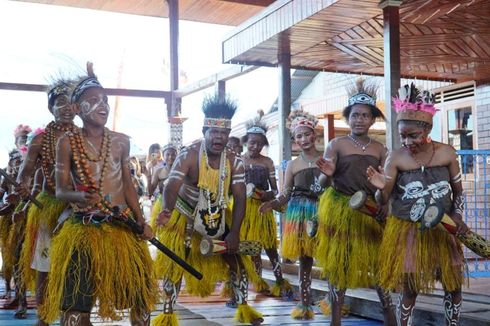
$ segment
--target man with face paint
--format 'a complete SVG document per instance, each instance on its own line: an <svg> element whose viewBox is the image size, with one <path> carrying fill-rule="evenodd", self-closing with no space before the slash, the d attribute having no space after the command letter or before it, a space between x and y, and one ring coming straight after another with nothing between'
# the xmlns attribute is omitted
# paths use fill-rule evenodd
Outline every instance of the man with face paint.
<svg viewBox="0 0 490 326"><path fill-rule="evenodd" d="M384 163L387 151L384 145L372 139L368 134L370 128L378 118L384 118L382 113L376 106L376 97L377 85L361 78L348 91L349 95L348 106L343 110L343 115L350 127L350 133L346 136L335 138L327 146L323 157L318 164L323 173L332 179L332 187L323 194L319 203L319 225L317 255L318 264L322 269L322 275L329 281L330 289L328 299L329 303L322 301L319 306L327 314L331 308L331 325L341 325L341 315L345 315L349 312L343 305L346 289L376 287L383 311L385 325L395 325L395 319L392 307L390 294L378 287L377 271L379 247L383 230L382 225L386 217L387 205L379 205L376 219L349 207L350 196L361 190L373 198L376 190L366 179L366 168L371 165L378 166Z"/></svg>
<svg viewBox="0 0 490 326"><path fill-rule="evenodd" d="M67 204L55 198L55 176L56 144L58 140L65 132L72 131L77 127L73 124L74 114L69 97L69 80L55 80L48 92L48 109L55 119L48 124L44 131L36 135L29 144L26 157L17 178L20 187L15 190L24 198L29 194L29 181L36 167L40 163L44 180L42 184L42 192L37 196L37 200L45 207L41 209L34 205L28 210L25 239L19 264L21 272L23 285L32 289L35 282L37 306L43 305L44 300L46 281L49 270L49 250L52 234L58 222L58 218ZM38 325L48 325L43 320L39 319Z"/></svg>
<svg viewBox="0 0 490 326"><path fill-rule="evenodd" d="M300 296L300 302L291 313L292 319L309 320L314 318L311 295L311 272L316 244L316 238L314 232L314 228L308 227L317 224L317 203L319 195L323 192L325 184L321 184L320 177L321 173L315 162L322 156L315 146L315 127L318 122L315 117L301 110L292 111L288 119L288 124L294 140L301 150L300 155L288 163L285 173L284 185L281 193L276 199L263 203L258 211L263 214L272 210L281 211L283 206L287 204L284 229L281 244L281 253L283 258L294 260L299 258L300 266L299 270Z"/></svg>
<svg viewBox="0 0 490 326"><path fill-rule="evenodd" d="M244 240L248 240L260 242L270 260L276 283L271 290L267 284L262 278L260 283L256 289L258 292L269 293L277 297L283 297L286 299L292 299L293 294L292 287L287 280L283 278L277 247L277 232L276 221L272 211L262 214L259 212L259 208L262 203L274 199L278 192L274 164L270 158L261 154L263 147L269 145L266 134L268 129L265 123L261 119L264 113L259 110L259 115L254 119L246 123L246 134L242 139L248 151L242 156L245 167L245 178L247 185L247 200L245 216L241 229L240 239ZM252 257L258 274L262 276L262 263L261 254Z"/></svg>
<svg viewBox="0 0 490 326"><path fill-rule="evenodd" d="M380 190L381 200L385 203L391 199L392 215L388 219L379 253L380 257L380 284L385 288L402 290L397 312L399 326L411 325L413 309L418 292L427 293L434 289L436 282L441 282L445 292L444 303L446 325L458 325L462 302L461 288L463 279L464 260L461 245L455 236L437 228L420 231L420 221L427 206L433 203L440 205L456 224L458 233L464 234L469 230L461 218L464 213L464 200L458 156L452 146L433 141L429 137L433 122L433 116L436 112L434 105L435 96L426 90L422 92L412 84L403 86L399 91L399 98L394 98L394 108L397 113L397 125L403 148L391 152L381 173L373 165L366 170L369 181Z"/></svg>
<svg viewBox="0 0 490 326"><path fill-rule="evenodd" d="M159 239L180 256L185 258L191 265L199 267L204 277L200 282L189 276L185 280L186 292L192 295L209 296L214 290L217 282L225 279L229 275L233 292L238 306L235 318L240 322L258 325L263 321L262 315L247 304L248 277L254 276L258 279L251 261L249 257L235 255L238 246L240 229L245 209L245 195L244 168L242 160L226 146L231 128L231 120L237 108L236 103L227 98L223 100L216 95L205 98L202 107L205 116L203 130L204 138L195 142L181 150L173 166L163 193L163 209L158 218L157 225L165 225ZM154 320L155 325L177 325L178 321L173 309L179 292L183 275L183 270L165 256L158 253L156 267L158 276L164 278L164 287L165 297L163 313ZM207 257L202 256L200 252L200 242L203 237L224 240L228 250L226 254ZM234 200L232 212L230 212L230 192Z"/></svg>
<svg viewBox="0 0 490 326"><path fill-rule="evenodd" d="M142 240L154 237L151 228L145 223L132 182L129 167L129 136L108 130L105 126L109 112L105 91L93 73L92 64L87 63L88 75L75 82L71 97L73 108L83 121L83 127L67 133L58 140L56 160L56 197L70 204L71 209L58 234L53 238L50 251L51 267L47 290L46 304L41 307L42 318L50 323L58 318L62 309L61 325L90 325L90 314L95 302L99 304L98 315L103 319L116 319L122 316L120 310L130 308L131 325L149 325L150 314L156 299L157 286L147 244ZM145 232L139 236L110 218L116 208L124 218L134 218Z"/></svg>

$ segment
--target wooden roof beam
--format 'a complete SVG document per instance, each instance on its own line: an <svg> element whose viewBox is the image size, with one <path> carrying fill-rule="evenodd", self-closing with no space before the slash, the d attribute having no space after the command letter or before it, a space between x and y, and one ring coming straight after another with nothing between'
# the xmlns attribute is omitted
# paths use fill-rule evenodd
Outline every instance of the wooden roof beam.
<svg viewBox="0 0 490 326"><path fill-rule="evenodd" d="M151 98L164 98L166 99L171 97L171 92L169 91L146 90L128 89L108 88L104 88L107 95L114 96L142 97ZM48 85L34 84L12 83L0 82L0 90L28 91L35 92L46 92L48 88Z"/></svg>

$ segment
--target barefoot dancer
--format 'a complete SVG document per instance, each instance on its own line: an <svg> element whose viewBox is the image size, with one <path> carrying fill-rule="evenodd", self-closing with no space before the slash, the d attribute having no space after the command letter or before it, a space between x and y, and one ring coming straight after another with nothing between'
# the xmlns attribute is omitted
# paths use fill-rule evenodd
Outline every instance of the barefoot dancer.
<svg viewBox="0 0 490 326"><path fill-rule="evenodd" d="M149 325L150 314L157 297L157 287L152 268L152 263L147 244L141 239L148 239L153 236L151 228L145 223L139 206L136 192L132 184L129 168L129 151L130 145L128 136L108 130L105 126L109 112L105 91L96 78L89 63L87 76L76 82L70 98L76 112L83 121L83 128L74 130L62 136L58 142L56 164L56 196L61 200L68 202L73 210L64 223L59 232L52 240L50 253L51 267L47 290L46 304L41 307L41 315L45 321L51 322L57 319L62 309L61 325L90 325L90 312L97 301L98 307L98 315L104 319L118 319L121 315L119 310L131 308L130 317L132 325ZM109 218L115 205L128 218L133 218L144 230L144 234L138 237L128 229Z"/></svg>
<svg viewBox="0 0 490 326"><path fill-rule="evenodd" d="M231 284L238 306L236 318L239 322L257 324L263 322L262 315L247 304L248 276L256 275L251 259L235 255L239 242L240 228L245 210L245 176L243 162L235 153L226 147L231 127L231 121L236 109L236 104L228 99L223 100L216 95L203 100L203 110L205 116L203 130L204 138L181 150L173 166L163 193L163 209L158 218L157 225L164 226L159 236L160 241L201 271L204 276L202 280L198 281L191 277L185 277L186 293L203 297L209 296L214 290L217 282L227 279L230 273ZM164 278L164 289L166 296L162 313L153 321L157 325L177 325L178 321L174 309L184 273L182 269L166 257L158 253L156 264L157 276ZM199 250L200 239L204 236L224 240L228 248L228 254L208 257L202 256ZM228 193L233 195L233 211L229 210L230 200Z"/></svg>
<svg viewBox="0 0 490 326"><path fill-rule="evenodd" d="M283 258L295 260L299 258L300 264L299 272L301 301L291 313L292 318L307 320L314 318L311 299L311 272L316 244L315 234L307 234L307 223L315 224L317 220L317 205L318 197L323 190L319 178L321 174L315 162L322 156L315 147L315 128L317 121L315 117L300 110L292 112L288 119L290 130L295 142L301 149L300 155L288 163L286 170L283 190L277 199L262 204L260 212L264 214L272 209L280 211L283 205L287 205L284 230L281 246L281 253Z"/></svg>
<svg viewBox="0 0 490 326"><path fill-rule="evenodd" d="M260 242L270 260L276 283L271 290L271 294L277 297L282 296L288 298L292 298L292 288L288 281L283 278L277 247L277 230L275 218L271 210L264 214L259 213L259 208L262 202L266 202L274 199L277 194L277 185L274 164L270 158L261 154L262 149L269 144L266 136L267 130L267 126L260 120L261 116L259 112L259 117L247 123L247 131L242 140L247 147L247 151L242 157L245 167L245 177L248 188L254 189L252 193L247 194L247 200L245 217L241 229L241 239L256 241ZM260 253L259 255L252 257L258 274L262 276L262 261ZM269 285L262 279L257 290L260 292L269 292Z"/></svg>
<svg viewBox="0 0 490 326"><path fill-rule="evenodd" d="M40 209L36 206L31 207L27 216L26 233L20 261L20 268L22 272L22 283L28 288L32 288L32 284L36 283L36 300L39 307L44 301L46 280L49 272L49 249L51 238L59 217L67 204L55 198L55 181L54 177L56 154L56 145L58 140L65 132L74 130L73 120L75 116L69 98L70 91L68 81L64 80L56 80L48 92L48 108L54 119L44 130L33 138L29 145L26 158L22 166L17 179L20 187L17 191L25 198L29 191L28 187L29 179L37 165L40 161L43 176L42 191L36 198L44 207ZM47 325L39 318L37 325Z"/></svg>
<svg viewBox="0 0 490 326"><path fill-rule="evenodd" d="M463 256L460 243L455 236L437 228L420 231L420 219L426 207L433 202L438 203L454 221L458 228L457 233L464 233L469 230L462 220L464 201L458 157L452 146L430 140L429 134L432 128L433 116L436 112L433 95L426 91L422 93L413 84L402 87L399 92L399 98L394 99L394 106L397 113L397 125L403 147L392 152L386 162L383 173L377 172L375 164L367 169L369 181L380 190L382 203L386 203L391 198L392 214L388 219L380 249L380 285L388 289L401 288L402 292L397 312L398 323L402 326L411 325L412 314L418 292L427 293L434 289L437 281L441 282L444 290L444 305L446 325L458 325L462 302L461 288L463 280Z"/></svg>

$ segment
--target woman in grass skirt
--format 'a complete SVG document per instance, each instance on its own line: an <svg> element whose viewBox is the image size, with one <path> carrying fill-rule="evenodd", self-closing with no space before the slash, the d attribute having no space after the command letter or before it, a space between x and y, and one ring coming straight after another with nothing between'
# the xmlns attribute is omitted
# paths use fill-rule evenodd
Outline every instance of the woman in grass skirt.
<svg viewBox="0 0 490 326"><path fill-rule="evenodd" d="M420 221L427 207L432 204L436 204L445 211L457 225L457 233L463 234L469 230L462 220L464 201L458 157L452 146L433 141L429 137L435 112L434 96L427 91L421 92L413 84L402 87L399 92L399 98L394 99L394 105L397 112L397 122L402 148L392 152L386 162L383 172L378 172L373 166L367 169L369 181L380 190L381 200L385 203L391 199L392 207L392 214L388 219L379 253L379 273L381 286L388 289L400 288L402 292L397 311L398 325L411 325L412 313L418 293L426 293L434 289L436 282L440 282L444 290L444 308L447 325L458 325L462 301L463 268L464 264L461 246L455 235L450 234L441 228L434 228L420 231Z"/></svg>

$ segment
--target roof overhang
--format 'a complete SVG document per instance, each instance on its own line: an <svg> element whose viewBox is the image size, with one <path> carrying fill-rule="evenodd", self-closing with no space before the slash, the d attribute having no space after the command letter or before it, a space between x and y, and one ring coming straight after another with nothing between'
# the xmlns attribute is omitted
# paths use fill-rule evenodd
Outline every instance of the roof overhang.
<svg viewBox="0 0 490 326"><path fill-rule="evenodd" d="M277 66L279 53L291 53L291 68L339 72L361 73L375 75L383 75L383 13L378 0L329 0L315 1L293 0L279 0L232 31L222 44L223 62L267 66ZM489 79L490 72L490 0L467 0L455 1L433 0L414 0L403 2L400 8L400 41L401 75L405 77L414 77L438 80L462 81Z"/></svg>
<svg viewBox="0 0 490 326"><path fill-rule="evenodd" d="M207 23L236 26L258 13L265 7L274 2L274 0L179 0L179 19ZM168 8L167 1L163 0L120 0L118 1L110 0L21 0L19 1L64 6L131 14L158 17L168 17Z"/></svg>

